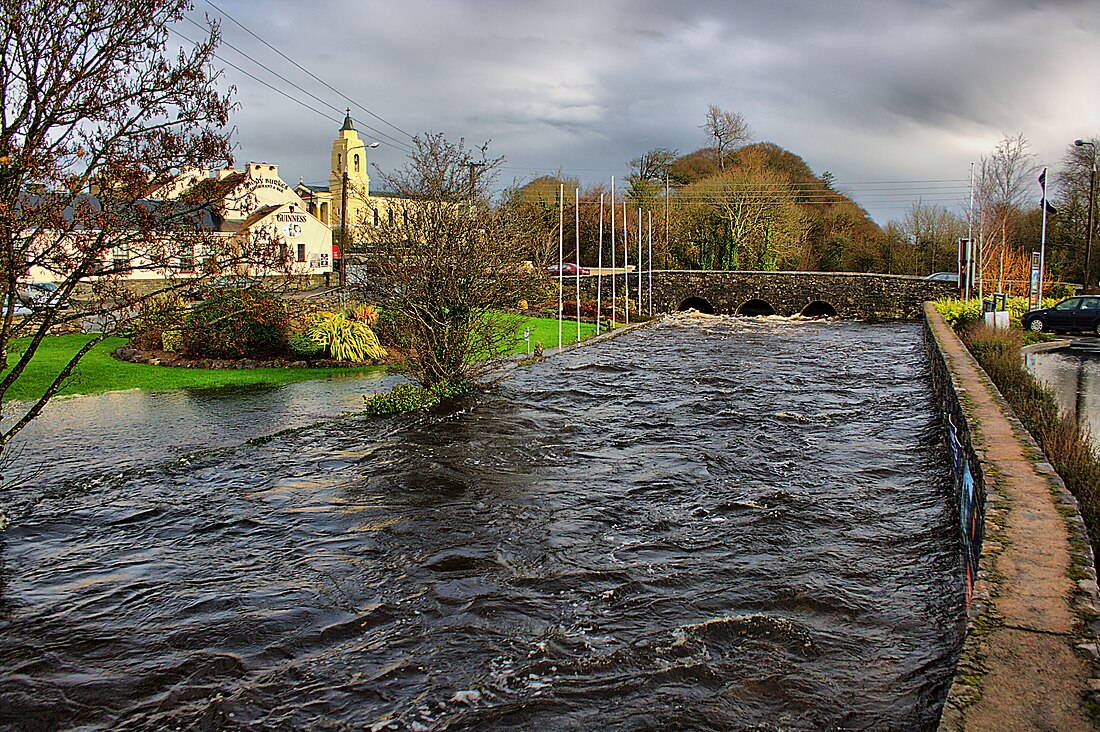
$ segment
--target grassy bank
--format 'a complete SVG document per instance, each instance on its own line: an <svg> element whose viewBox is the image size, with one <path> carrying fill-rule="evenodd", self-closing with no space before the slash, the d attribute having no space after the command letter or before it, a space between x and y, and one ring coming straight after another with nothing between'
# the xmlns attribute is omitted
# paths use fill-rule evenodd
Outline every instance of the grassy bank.
<svg viewBox="0 0 1100 732"><path fill-rule="evenodd" d="M1100 558L1100 458L1090 445L1088 433L1075 419L1060 412L1053 394L1038 382L1024 366L1020 351L1023 340L1023 331L993 329L983 324L973 323L963 329L961 334L964 342L1011 406L1018 417L1034 438L1077 501L1092 541L1094 554Z"/></svg>
<svg viewBox="0 0 1100 732"><path fill-rule="evenodd" d="M152 390L281 384L329 377L333 375L380 370L380 367L305 369L262 368L247 370L224 370L171 368L123 362L111 357L113 351L126 343L125 339L112 337L95 346L81 361L71 377L59 393L63 395L94 394L133 388ZM44 392L50 382L71 356L90 339L89 335L76 334L46 338L25 370L4 398L12 401L35 399ZM21 339L14 342L8 362L15 361L27 342Z"/></svg>
<svg viewBox="0 0 1100 732"><path fill-rule="evenodd" d="M345 368L293 369L262 368L247 370L222 370L171 368L123 362L111 357L113 351L126 343L125 339L111 337L96 346L82 359L73 375L59 393L63 395L94 394L126 389L162 390L185 388L208 388L259 385L277 385L307 380L328 378L334 375L378 371L386 368L377 366ZM67 360L92 337L78 334L47 338L41 345L27 369L4 397L9 401L33 400L40 396ZM545 347L557 346L558 323L556 319L530 318L525 325L531 329L531 346L540 340ZM576 321L564 323L563 334L566 344L576 341ZM520 354L527 352L522 330L526 327L521 324L511 353ZM27 343L27 338L13 342L9 362L17 360ZM582 339L594 335L595 325L582 323Z"/></svg>
<svg viewBox="0 0 1100 732"><path fill-rule="evenodd" d="M536 343L541 342L544 348L556 348L558 344L558 320L549 318L528 318L525 324L521 324L518 330L518 340L512 351L513 354L521 354L526 352L526 345L523 337L524 327L531 328L530 345L533 350ZM562 337L564 346L577 342L577 324L575 319L562 321ZM594 336L596 331L596 324L581 322L581 341Z"/></svg>

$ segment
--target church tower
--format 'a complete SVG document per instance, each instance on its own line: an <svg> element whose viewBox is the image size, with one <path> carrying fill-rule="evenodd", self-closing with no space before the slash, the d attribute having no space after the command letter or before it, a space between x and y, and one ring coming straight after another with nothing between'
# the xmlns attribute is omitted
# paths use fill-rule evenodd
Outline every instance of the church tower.
<svg viewBox="0 0 1100 732"><path fill-rule="evenodd" d="M350 108L339 133L332 146L329 188L331 195L333 215L330 222L335 228L342 224L344 192L343 188L344 174L346 171L348 184L347 197L347 224L349 229L365 221L370 209L367 203L369 196L369 176L367 172L367 160L368 146L362 142L350 116Z"/></svg>

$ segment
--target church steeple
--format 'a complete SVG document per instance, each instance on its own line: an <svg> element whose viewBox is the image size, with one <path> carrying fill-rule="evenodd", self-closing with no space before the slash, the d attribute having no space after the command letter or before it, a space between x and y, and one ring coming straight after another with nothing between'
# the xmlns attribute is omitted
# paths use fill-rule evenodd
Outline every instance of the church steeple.
<svg viewBox="0 0 1100 732"><path fill-rule="evenodd" d="M333 214L333 222L341 221L341 206L345 176L348 184L347 199L347 219L349 226L357 225L367 217L370 179L367 170L367 146L360 138L351 118L349 107L344 121L332 146L329 188L332 196Z"/></svg>

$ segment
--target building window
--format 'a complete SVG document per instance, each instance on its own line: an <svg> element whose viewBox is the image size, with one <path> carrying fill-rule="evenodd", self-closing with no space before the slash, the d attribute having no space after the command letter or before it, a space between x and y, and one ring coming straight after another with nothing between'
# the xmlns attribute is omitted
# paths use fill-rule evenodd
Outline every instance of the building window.
<svg viewBox="0 0 1100 732"><path fill-rule="evenodd" d="M357 153L354 157L354 169L356 173L360 173L360 157Z"/></svg>
<svg viewBox="0 0 1100 732"><path fill-rule="evenodd" d="M403 211L403 222L406 227L409 225L409 218L408 211L407 209Z"/></svg>
<svg viewBox="0 0 1100 732"><path fill-rule="evenodd" d="M374 226L380 226L380 218L379 211L375 208L373 211L373 222Z"/></svg>
<svg viewBox="0 0 1100 732"><path fill-rule="evenodd" d="M340 153L337 153L336 158L337 165L336 168L338 172L341 170L342 162L342 157Z"/></svg>
<svg viewBox="0 0 1100 732"><path fill-rule="evenodd" d="M301 263L306 261L306 247L304 242L299 242L297 245L297 262Z"/></svg>
<svg viewBox="0 0 1100 732"><path fill-rule="evenodd" d="M388 222L391 227L394 223L394 213L392 209L388 209Z"/></svg>

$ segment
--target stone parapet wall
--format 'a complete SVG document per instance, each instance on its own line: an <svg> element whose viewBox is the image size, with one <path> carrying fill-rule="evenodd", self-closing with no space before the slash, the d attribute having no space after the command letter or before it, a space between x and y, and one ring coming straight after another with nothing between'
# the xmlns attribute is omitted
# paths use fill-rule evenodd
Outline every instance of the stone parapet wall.
<svg viewBox="0 0 1100 732"><path fill-rule="evenodd" d="M943 411L946 437L956 455L956 477L969 472L974 486L969 501L964 480L956 484L963 552L963 582L968 612L961 652L939 725L942 731L1039 729L1092 730L1097 728L1100 647L1097 643L1098 596L1094 560L1077 503L995 386L929 302L924 307L926 344L938 401Z"/></svg>
<svg viewBox="0 0 1100 732"><path fill-rule="evenodd" d="M682 309L686 302L693 299L706 301L716 314L737 314L742 306L753 300L766 301L781 317L798 315L815 302L829 304L839 317L879 319L919 319L923 302L957 294L958 287L950 283L906 276L858 273L723 271L653 271L653 304L655 312L672 312ZM621 298L625 286L629 287L632 299L638 299L638 274L628 273L602 276L602 298L608 301L613 276L617 293ZM596 299L597 276L580 277L582 297ZM642 272L643 310L648 307L649 273ZM573 292L576 280L567 276L564 283L567 293Z"/></svg>

